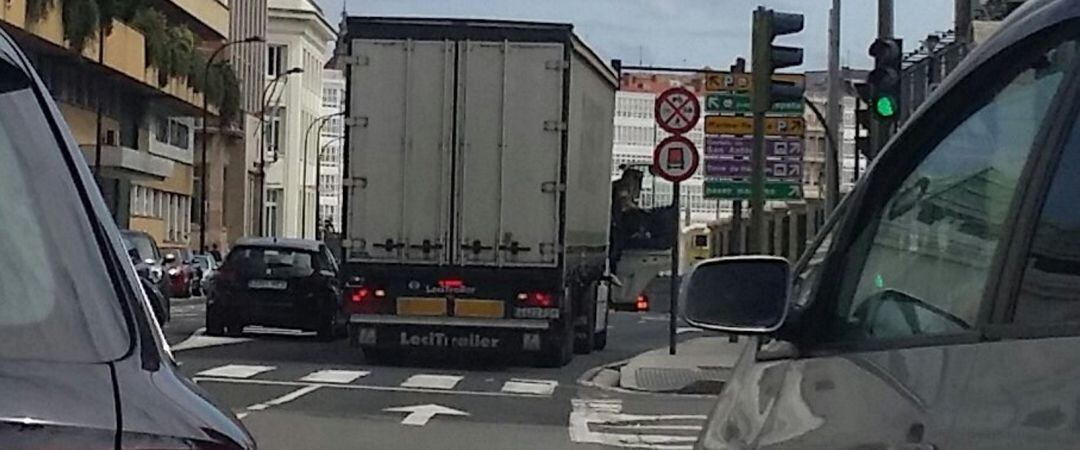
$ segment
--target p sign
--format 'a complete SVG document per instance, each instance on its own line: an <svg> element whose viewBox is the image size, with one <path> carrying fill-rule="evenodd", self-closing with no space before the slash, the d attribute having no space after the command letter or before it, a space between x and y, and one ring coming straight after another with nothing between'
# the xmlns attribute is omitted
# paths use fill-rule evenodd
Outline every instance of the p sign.
<svg viewBox="0 0 1080 450"><path fill-rule="evenodd" d="M658 144L654 151L653 164L656 173L663 178L672 182L681 182L693 176L699 165L699 154L693 142L680 135L674 135L665 139Z"/></svg>
<svg viewBox="0 0 1080 450"><path fill-rule="evenodd" d="M695 94L684 88L676 87L667 90L660 94L655 101L654 112L657 124L663 129L674 134L681 134L691 130L697 123L701 114L700 104Z"/></svg>

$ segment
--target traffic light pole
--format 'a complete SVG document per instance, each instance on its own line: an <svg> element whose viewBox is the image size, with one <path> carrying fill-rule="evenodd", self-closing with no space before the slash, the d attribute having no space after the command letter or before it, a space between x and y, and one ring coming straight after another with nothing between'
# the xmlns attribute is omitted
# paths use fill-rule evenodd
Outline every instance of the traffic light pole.
<svg viewBox="0 0 1080 450"><path fill-rule="evenodd" d="M828 59L828 81L826 113L827 137L830 144L825 150L825 211L828 215L834 210L839 201L839 177L841 156L838 152L842 138L839 126L843 115L840 93L842 77L839 58L840 38L840 0L833 0L830 15Z"/></svg>
<svg viewBox="0 0 1080 450"><path fill-rule="evenodd" d="M676 226L673 229L674 238L671 253L671 272L669 314L669 355L675 355L677 350L677 331L678 303L678 296L680 256L681 218L679 213L681 200L680 189L681 182L677 181L673 183L673 207L676 213L674 218Z"/></svg>
<svg viewBox="0 0 1080 450"><path fill-rule="evenodd" d="M749 245L748 254L761 254L766 248L763 242L764 234L764 212L765 194L764 190L765 126L765 114L769 107L769 97L772 71L770 49L772 35L767 11L760 6L753 14L752 57L752 73L753 83L752 87L753 133L753 148L751 158L751 183L750 210Z"/></svg>

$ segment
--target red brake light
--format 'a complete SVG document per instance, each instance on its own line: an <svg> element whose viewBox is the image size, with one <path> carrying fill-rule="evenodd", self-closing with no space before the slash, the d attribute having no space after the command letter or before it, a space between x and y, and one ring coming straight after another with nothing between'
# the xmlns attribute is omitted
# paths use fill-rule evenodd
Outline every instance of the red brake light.
<svg viewBox="0 0 1080 450"><path fill-rule="evenodd" d="M551 294L542 292L530 292L526 293L524 292L518 294L517 299L521 305L532 307L543 307L545 308L554 306L554 299Z"/></svg>
<svg viewBox="0 0 1080 450"><path fill-rule="evenodd" d="M444 279L437 282L439 286L444 289L455 289L464 287L464 281L460 279Z"/></svg>
<svg viewBox="0 0 1080 450"><path fill-rule="evenodd" d="M648 297L643 294L638 296L635 305L635 309L639 311L647 311L649 308Z"/></svg>
<svg viewBox="0 0 1080 450"><path fill-rule="evenodd" d="M364 287L360 287L353 290L351 296L351 301L354 303L360 303L367 299L371 294L370 290Z"/></svg>

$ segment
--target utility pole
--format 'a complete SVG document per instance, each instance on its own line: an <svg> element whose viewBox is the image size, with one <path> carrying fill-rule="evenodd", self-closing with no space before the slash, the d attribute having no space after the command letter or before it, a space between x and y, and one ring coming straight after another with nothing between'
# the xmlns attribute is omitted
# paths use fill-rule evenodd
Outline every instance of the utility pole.
<svg viewBox="0 0 1080 450"><path fill-rule="evenodd" d="M833 0L829 18L829 26L827 112L826 134L830 143L825 150L826 155L825 162L826 175L825 198L825 208L826 214L831 213L839 202L839 178L842 144L842 133L840 129L842 114L840 93L842 76L839 62L841 0Z"/></svg>
<svg viewBox="0 0 1080 450"><path fill-rule="evenodd" d="M732 228L730 249L732 254L739 255L743 254L745 250L743 245L744 241L742 234L742 222L743 200L732 200L732 220L731 224ZM746 60L740 56L730 68L732 73L745 73L746 65Z"/></svg>

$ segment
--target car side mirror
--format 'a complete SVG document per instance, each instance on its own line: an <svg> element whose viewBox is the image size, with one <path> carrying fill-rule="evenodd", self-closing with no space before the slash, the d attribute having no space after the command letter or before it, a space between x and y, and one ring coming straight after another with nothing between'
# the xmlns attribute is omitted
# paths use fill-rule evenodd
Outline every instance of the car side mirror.
<svg viewBox="0 0 1080 450"><path fill-rule="evenodd" d="M165 255L164 260L165 263L169 264L173 263L177 260L177 256L174 254L170 253Z"/></svg>
<svg viewBox="0 0 1080 450"><path fill-rule="evenodd" d="M684 305L684 316L688 323L702 329L737 334L766 334L776 331L782 324L786 316L790 266L786 259L767 256L740 256L707 260L697 264L685 278L680 293L680 302Z"/></svg>

